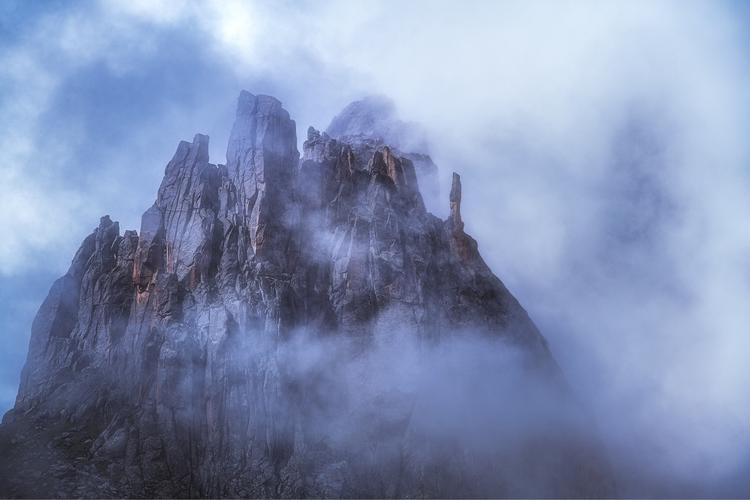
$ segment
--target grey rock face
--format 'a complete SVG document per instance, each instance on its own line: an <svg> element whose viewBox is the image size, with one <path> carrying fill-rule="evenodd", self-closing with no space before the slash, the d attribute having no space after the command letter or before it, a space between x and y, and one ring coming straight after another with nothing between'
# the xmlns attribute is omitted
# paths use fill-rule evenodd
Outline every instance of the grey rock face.
<svg viewBox="0 0 750 500"><path fill-rule="evenodd" d="M376 138L360 136L337 139L309 128L301 162L297 151L295 124L276 98L241 93L225 166L209 164L207 136L196 135L192 143L181 142L167 168L154 205L143 214L140 233L124 232L106 216L83 243L67 274L54 283L34 322L28 357L15 407L5 417L0 436L5 456L0 462L0 492L4 496L288 497L417 496L566 496L611 494L611 482L585 418L572 402L544 340L520 305L482 260L476 242L462 229L460 179L454 174L449 218L443 222L425 209L414 160ZM574 415L552 433L521 440L487 435L481 453L460 433L433 432L435 408L457 405L461 395L435 399L432 394L449 394L450 381L422 392L408 388L409 376L387 376L413 365L403 354L409 345L426 350L469 335L503 342L492 346L519 353L526 371L551 389L560 404L553 411ZM470 355L461 359L468 369L478 361Z"/></svg>

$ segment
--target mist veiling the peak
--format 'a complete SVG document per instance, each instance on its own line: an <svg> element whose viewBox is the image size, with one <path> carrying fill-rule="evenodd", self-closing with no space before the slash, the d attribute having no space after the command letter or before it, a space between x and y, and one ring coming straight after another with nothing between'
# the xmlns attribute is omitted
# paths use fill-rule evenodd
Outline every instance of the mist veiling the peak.
<svg viewBox="0 0 750 500"><path fill-rule="evenodd" d="M345 104L366 94L384 94L394 101L366 99L394 124L376 127L396 145L405 123L418 122L429 140L427 149L398 144L399 154L428 153L437 165L442 194L431 199L421 177L418 184L428 212L446 218L452 170L462 173L465 230L478 240L484 259L521 301L544 334L575 395L590 410L613 467L621 496L748 496L750 425L749 307L750 189L747 172L750 129L747 6L735 1L527 2L476 2L469 8L458 2L180 2L111 0L55 4L4 2L1 88L3 166L0 185L0 272L3 276L3 406L12 406L30 322L47 289L50 274L60 275L95 219L108 212L126 228L136 228L179 138L189 139L197 130L211 134L211 161L223 161L239 84L280 96L298 122L297 147L301 151L307 123L322 129ZM58 303L65 314L36 322L35 330L51 323L67 328L77 322L72 300ZM213 182L224 179L220 166L195 173L212 179L206 197L223 192ZM61 294L84 275L74 270L53 289ZM144 235L122 234L121 256ZM118 336L129 323L116 314L111 329ZM373 130L371 119L364 117L355 133ZM125 425L111 428L114 451ZM131 263L125 261L119 278L128 283ZM326 242L328 234L321 231L304 242ZM179 286L173 298L157 293L164 306L180 297ZM86 279L89 293L106 285ZM92 360L83 356L70 361L80 368ZM206 208L199 205L181 214L198 214ZM99 254L97 262L111 263L112 255ZM60 334L49 345L70 342ZM161 351L154 343L143 352Z"/></svg>
<svg viewBox="0 0 750 500"><path fill-rule="evenodd" d="M139 232L124 231L107 215L83 242L65 275L55 282L34 320L28 356L14 408L4 416L0 437L5 456L0 463L0 490L15 496L174 497L300 497L611 496L615 490L612 471L587 412L572 395L544 339L523 308L481 258L476 241L465 232L461 208L464 198L460 175L453 173L446 220L429 213L420 188L432 184L437 170L428 153L409 151L411 140L390 142L380 137L417 129L395 119L384 101L363 100L348 107L323 134L310 126L299 157L295 123L277 98L242 91L227 148L226 165L209 163L209 137L201 134L180 143L166 170L153 205L144 212Z"/></svg>

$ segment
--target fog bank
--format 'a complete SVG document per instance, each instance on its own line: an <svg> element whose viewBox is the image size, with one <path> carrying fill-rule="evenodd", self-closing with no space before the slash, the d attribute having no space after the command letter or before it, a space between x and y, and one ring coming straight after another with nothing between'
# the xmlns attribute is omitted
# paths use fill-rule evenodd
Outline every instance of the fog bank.
<svg viewBox="0 0 750 500"><path fill-rule="evenodd" d="M1 341L7 344L2 394L12 394L26 348L32 311L27 302L40 302L47 285L34 276L61 274L83 237L106 212L128 229L137 227L142 209L148 206L176 142L199 132L211 134L212 160L223 158L235 97L241 88L278 96L297 121L299 138L310 123L321 129L350 100L375 93L392 97L402 118L419 122L428 134L432 154L445 181L453 170L463 175L463 219L491 267L519 299L542 330L577 396L589 407L610 453L624 496L748 494L750 367L745 361L750 321L750 227L743 219L750 210L748 179L748 48L744 7L721 2L479 2L468 7L461 3L287 3L107 1L33 9L10 1L6 34L0 38L1 98L0 148L5 154L0 186L0 274L4 289L15 291L0 310L8 326ZM449 183L442 183L446 209Z"/></svg>

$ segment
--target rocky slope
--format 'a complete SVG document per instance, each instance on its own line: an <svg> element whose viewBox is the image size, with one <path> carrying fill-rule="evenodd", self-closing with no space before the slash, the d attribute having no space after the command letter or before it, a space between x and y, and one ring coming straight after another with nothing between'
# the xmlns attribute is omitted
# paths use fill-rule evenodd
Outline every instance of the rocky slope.
<svg viewBox="0 0 750 500"><path fill-rule="evenodd" d="M224 165L209 164L207 135L180 144L166 169L155 203L143 215L140 232L121 230L107 215L81 245L67 273L54 283L33 324L28 356L15 406L0 426L0 496L184 497L541 496L611 495L612 485L587 422L568 393L545 342L521 306L482 260L475 241L463 231L460 178L454 173L448 220L440 220L426 210L413 157L372 134L346 133L336 138L309 128L300 160L294 123L277 99L241 92ZM513 351L517 376L500 380L482 367L476 385L489 388L480 398L450 387L473 367L492 366ZM458 360L458 368L442 379L444 360ZM422 363L433 351L443 353L436 363ZM445 417L462 408L459 421ZM428 367L412 378L413 366Z"/></svg>

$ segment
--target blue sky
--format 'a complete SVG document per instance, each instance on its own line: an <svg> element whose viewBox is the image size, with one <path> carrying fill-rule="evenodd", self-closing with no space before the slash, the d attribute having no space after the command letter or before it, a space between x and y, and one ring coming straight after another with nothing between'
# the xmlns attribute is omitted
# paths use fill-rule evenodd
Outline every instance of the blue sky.
<svg viewBox="0 0 750 500"><path fill-rule="evenodd" d="M0 314L5 326L0 337L0 410L12 406L33 316L53 280L64 272L80 242L107 213L125 229L138 228L141 213L152 203L165 165L179 142L199 132L211 135L211 162L222 162L237 95L241 89L278 96L297 122L299 138L309 124L321 129L342 106L365 94L380 93L393 97L402 117L424 125L444 181L454 169L463 175L465 219L486 260L522 302L540 326L574 387L589 403L614 450L626 449L634 443L652 442L653 456L687 479L697 470L721 479L744 465L749 442L750 370L747 365L750 288L750 189L748 174L748 4L744 2L545 2L411 3L182 1L8 2L0 3L0 148L6 160L0 170L0 295Z"/></svg>

